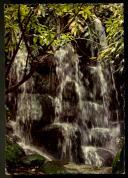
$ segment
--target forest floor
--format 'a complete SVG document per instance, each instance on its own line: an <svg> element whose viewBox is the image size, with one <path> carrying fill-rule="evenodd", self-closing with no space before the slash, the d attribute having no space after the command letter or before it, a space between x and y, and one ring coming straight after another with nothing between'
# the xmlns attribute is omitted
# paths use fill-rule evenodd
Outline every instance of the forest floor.
<svg viewBox="0 0 128 178"><path fill-rule="evenodd" d="M85 165L78 165L73 163L69 163L65 165L64 166L64 167L66 171L67 172L56 172L56 173L52 171L50 173L50 169L48 174L48 171L47 173L42 171L39 167L28 167L30 168L24 167L20 167L13 169L11 169L9 173L7 171L6 174L9 175L36 175L53 174L112 174L112 168L110 167L96 167Z"/></svg>

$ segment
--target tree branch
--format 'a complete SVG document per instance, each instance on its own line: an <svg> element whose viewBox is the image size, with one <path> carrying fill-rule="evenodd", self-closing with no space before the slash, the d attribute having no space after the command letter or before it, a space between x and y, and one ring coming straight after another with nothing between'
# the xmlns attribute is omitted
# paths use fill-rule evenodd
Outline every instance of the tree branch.
<svg viewBox="0 0 128 178"><path fill-rule="evenodd" d="M23 78L18 84L14 85L5 91L5 94L11 93L12 92L17 89L18 89L18 87L28 80L33 74L35 70L33 69L35 68L31 68L31 72L30 70L29 74L25 75Z"/></svg>
<svg viewBox="0 0 128 178"><path fill-rule="evenodd" d="M19 49L19 47L23 38L23 34L21 34L21 36L17 45L16 49L15 49L12 57L10 63L7 68L6 72L6 76L8 76L9 73L13 63L15 59L17 53ZM26 20L26 21L25 25L24 30L26 30L28 24L32 15L33 15L33 10L30 10L27 16L27 21L26 18L23 19L22 23Z"/></svg>
<svg viewBox="0 0 128 178"><path fill-rule="evenodd" d="M31 17L33 13L34 12L30 10L29 14L30 14L27 20L26 21L25 27L23 28L22 24L25 20L25 19L21 22L20 10L20 6L19 4L18 15L18 20L20 28L22 33L21 37L17 46L17 48L14 55L13 54L13 58L12 58L10 67L10 69L14 61L16 55L19 49L19 46L22 39L24 39L25 43L28 53L32 58L33 56L31 55L31 51L27 43L26 36L25 38L25 33L27 25L28 24ZM34 67L31 67L29 74L26 75L26 72L25 72L23 77L20 82L6 90L5 94L6 92L6 94L12 92L16 89L31 77L35 70L34 65L32 66Z"/></svg>
<svg viewBox="0 0 128 178"><path fill-rule="evenodd" d="M78 11L75 15L73 19L63 28L60 32L55 35L54 39L50 42L46 48L46 52L50 46L51 46L54 41L58 36L59 35L69 26L70 26L70 25L74 20L79 13L80 10L83 5L82 3Z"/></svg>
<svg viewBox="0 0 128 178"><path fill-rule="evenodd" d="M20 86L30 78L31 78L31 77L35 71L36 69L37 64L40 65L38 64L42 63L42 61L50 55L52 54L47 54L42 57L39 57L41 58L35 61L33 61L32 66L29 73L24 75L24 76L21 80L21 81L16 84L12 86L8 89L5 91L5 94L11 93L12 92L17 89L18 89L19 85Z"/></svg>
<svg viewBox="0 0 128 178"><path fill-rule="evenodd" d="M31 48L29 46L27 42L26 34L25 33L27 25L28 24L31 17L33 13L34 12L31 12L29 17L26 23L25 27L23 27L21 20L20 10L20 6L19 4L18 15L18 20L20 29L22 33L21 37L18 44L19 46L21 41L23 39L25 43L26 48L28 52L28 54L31 58L32 56L33 61L32 66L30 70L29 74L27 74L25 73L23 78L22 78L20 82L6 90L5 94L6 92L6 94L14 91L15 90L25 82L32 76L36 69L36 64L39 64L43 60L51 54L46 54L46 53L48 49L52 44L54 41L58 36L60 34L71 24L78 14L83 4L80 7L79 11L77 13L71 21L58 33L56 35L52 41L51 41L47 47L46 46L45 53L46 55L42 57L39 59L36 58L36 61L35 58L32 54L31 52ZM12 66L12 64L14 61L14 60L19 48L19 47L18 45L17 47L17 51L14 53L16 53L14 57L13 55L13 62L11 59L11 64ZM11 68L11 66L9 67Z"/></svg>

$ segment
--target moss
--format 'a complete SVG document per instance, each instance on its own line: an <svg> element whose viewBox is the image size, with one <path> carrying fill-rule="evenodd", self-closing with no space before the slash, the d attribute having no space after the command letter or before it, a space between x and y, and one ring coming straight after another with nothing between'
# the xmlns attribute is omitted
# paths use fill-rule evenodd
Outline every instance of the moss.
<svg viewBox="0 0 128 178"><path fill-rule="evenodd" d="M115 174L120 174L124 172L124 145L120 151L119 150L115 157L112 164L112 173Z"/></svg>
<svg viewBox="0 0 128 178"><path fill-rule="evenodd" d="M5 151L6 161L7 166L15 167L16 166L21 163L21 158L26 155L25 154L25 153L23 149L17 144L13 142L8 139L6 141Z"/></svg>
<svg viewBox="0 0 128 178"><path fill-rule="evenodd" d="M68 174L68 172L64 167L61 163L60 165L60 162L54 161L49 161L45 163L43 164L45 165L41 166L40 170L47 174Z"/></svg>
<svg viewBox="0 0 128 178"><path fill-rule="evenodd" d="M29 155L25 157L24 157L22 161L25 166L40 166L45 162L45 158L43 156L36 154L31 154L33 155Z"/></svg>

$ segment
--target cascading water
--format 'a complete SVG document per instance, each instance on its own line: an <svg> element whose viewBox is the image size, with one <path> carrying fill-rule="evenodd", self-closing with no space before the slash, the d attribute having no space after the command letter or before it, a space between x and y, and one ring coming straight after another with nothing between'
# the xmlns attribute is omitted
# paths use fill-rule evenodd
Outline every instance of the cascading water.
<svg viewBox="0 0 128 178"><path fill-rule="evenodd" d="M39 131L39 136L43 146L51 153L55 152L54 156L58 158L74 162L100 166L103 165L110 164L108 159L112 159L115 153L116 147L115 139L119 136L120 132L119 124L114 127L111 123L111 113L109 105L110 103L110 93L112 89L116 90L112 78L110 75L110 69L103 67L98 61L96 66L88 65L87 68L91 77L91 82L88 76L84 76L80 69L79 62L79 57L70 43L68 45L55 52L56 64L56 74L59 82L56 89L57 93L55 97L48 95L48 99L52 100L55 110L55 118L46 125L38 125L41 129L36 129L34 134ZM31 145L31 149L35 147L33 145L34 143L32 133L32 126L34 121L39 122L45 117L45 113L43 113L42 106L40 102L41 93L34 93L35 81L34 77L32 77L20 87L20 92L18 93L17 102L16 121L13 125L14 130L14 134L19 136L21 140L22 146L26 147ZM18 82L24 74L24 70L26 65L26 52L20 50L15 61L13 69L15 70ZM99 35L99 39L102 50L107 46L105 34L101 22L97 19L95 22L95 28ZM89 92L88 88L88 87L92 81L93 86ZM92 57L94 53L92 47ZM55 134L56 136L54 141L53 137ZM29 71L29 65L27 69ZM41 150L43 154L43 149Z"/></svg>
<svg viewBox="0 0 128 178"><path fill-rule="evenodd" d="M37 120L41 118L42 114L42 109L40 103L38 99L39 98L39 94L34 93L34 81L32 77L28 80L28 81L24 83L19 87L19 92L17 98L17 106L16 117L16 121L12 121L11 124L15 133L12 134L18 138L18 144L21 145L28 154L32 152L36 152L42 155L48 159L51 160L51 158L44 153L43 155L41 151L32 145L31 130L31 125L33 121L33 120ZM13 65L12 71L11 72L11 76L17 75L17 84L22 79L26 69L26 72L29 72L30 64L26 65L27 57L26 53L27 54L25 49L20 49L17 54L16 59Z"/></svg>
<svg viewBox="0 0 128 178"><path fill-rule="evenodd" d="M120 130L119 125L115 128L111 128L110 121L110 113L109 106L111 86L107 85L111 82L115 91L115 86L109 77L109 81L107 81L103 75L109 75L108 68L103 68L101 64L97 62L97 66L88 66L89 69L93 76L93 82L95 82L92 94L92 101L87 101L87 94L86 89L83 85L82 80L82 74L79 68L79 57L74 51L73 46L69 45L56 52L57 61L57 65L56 70L60 83L59 88L59 93L55 100L56 112L56 118L54 123L59 122L64 128L66 123L71 125L67 131L68 133L65 138L65 142L64 142L62 147L64 148L66 147L68 153L69 151L71 155L71 139L72 135L75 135L75 131L79 129L81 136L81 147L83 151L85 163L86 164L103 165L106 158L103 154L108 154L108 152L114 155L115 149L115 145L114 140L119 134ZM101 50L105 49L107 45L105 33L102 25L100 20L96 18L95 23L95 29L98 34L100 43L100 48ZM100 94L102 99L100 104L97 103L96 98L96 93L98 88L100 88ZM88 125L89 121L91 124L91 129ZM103 72L103 70L107 70L105 74ZM109 148L109 142L111 146ZM65 148L62 152L65 152ZM92 52L93 57L94 52ZM69 160L72 161L72 159Z"/></svg>
<svg viewBox="0 0 128 178"><path fill-rule="evenodd" d="M65 152L65 148L66 146L67 155L69 151L72 156L72 149L71 140L73 134L74 136L77 129L80 133L81 137L81 146L84 156L84 160L85 164L103 165L105 161L106 157L103 156L104 152L108 155L109 152L113 156L115 148L113 143L113 146L112 143L117 136L118 136L119 132L119 128L114 128L118 130L117 132L112 132L110 124L110 112L108 107L109 103L109 86L107 86L107 82L104 77L102 70L102 66L98 63L97 66L88 66L91 72L94 76L93 82L95 82L95 87L92 94L94 100L90 101L87 100L87 95L86 88L83 86L81 78L82 78L82 74L80 70L79 71L79 66L78 62L79 62L77 54L75 54L73 47L70 45L66 47L57 51L56 56L58 60L57 67L56 68L60 83L59 87L59 91L58 95L55 100L56 112L56 118L53 124L59 123L63 127L71 125L66 131L65 141L62 147L63 148L62 153ZM97 87L101 87L100 88L102 100L99 105L95 99ZM113 150L107 146L110 141L112 146ZM89 121L92 124L89 128ZM64 159L64 153L62 158ZM73 159L68 159L71 161ZM96 79L97 76L97 81Z"/></svg>

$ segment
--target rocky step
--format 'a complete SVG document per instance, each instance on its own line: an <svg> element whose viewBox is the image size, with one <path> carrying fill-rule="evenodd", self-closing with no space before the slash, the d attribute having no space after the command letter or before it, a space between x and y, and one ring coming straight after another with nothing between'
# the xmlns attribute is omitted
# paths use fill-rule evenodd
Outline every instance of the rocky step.
<svg viewBox="0 0 128 178"><path fill-rule="evenodd" d="M104 108L102 104L99 104L95 102L85 101L83 107L84 105L82 112L82 122L88 125L88 123L90 123L88 127L91 128L95 126L96 127L107 127L108 125L108 123L107 116L105 116L105 112Z"/></svg>
<svg viewBox="0 0 128 178"><path fill-rule="evenodd" d="M112 141L116 140L116 137L117 139L120 135L120 128L118 127L105 128L101 127L94 127L96 128L89 129L87 139L88 145L98 146L102 146L100 147L104 146L104 147L109 143Z"/></svg>
<svg viewBox="0 0 128 178"><path fill-rule="evenodd" d="M124 121L114 121L116 122L112 121L110 123L110 127L112 128L116 128L120 129L120 133L122 137L123 136L125 132L124 129L125 131L125 125Z"/></svg>

